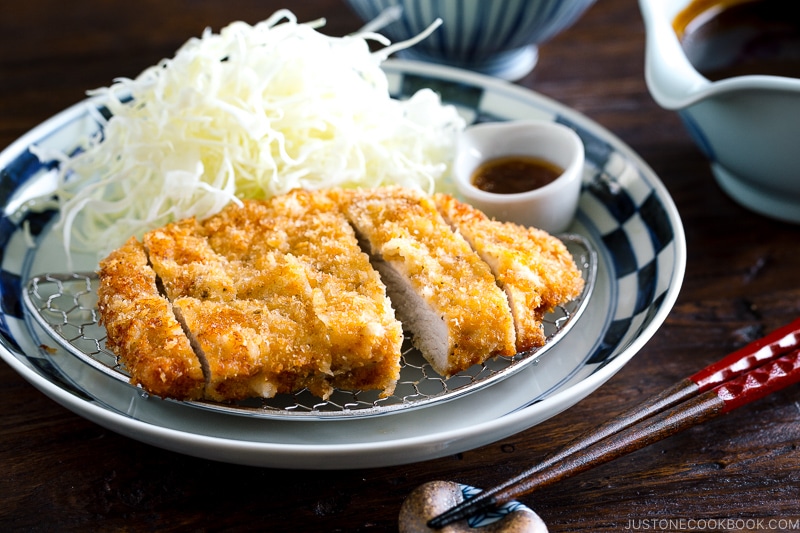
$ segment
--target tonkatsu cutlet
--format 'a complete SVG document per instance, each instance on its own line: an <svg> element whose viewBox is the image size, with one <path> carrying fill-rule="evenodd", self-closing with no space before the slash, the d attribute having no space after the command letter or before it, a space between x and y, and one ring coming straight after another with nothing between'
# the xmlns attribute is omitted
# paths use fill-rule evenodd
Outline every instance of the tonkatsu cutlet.
<svg viewBox="0 0 800 533"><path fill-rule="evenodd" d="M334 191L330 194L335 197L362 239L366 241L375 259L374 264L381 273L401 321L412 334L415 345L439 374L449 376L496 355L513 355L515 351L515 333L512 318L505 295L498 287L491 272L459 234L454 233L438 212L430 196L407 188L386 187L375 189Z"/></svg>
<svg viewBox="0 0 800 533"><path fill-rule="evenodd" d="M335 389L380 391L381 396L391 395L399 378L404 326L415 345L437 373L448 377L497 355L510 356L545 344L542 320L545 313L579 295L584 282L563 242L545 232L488 219L483 213L444 194L429 195L410 189L395 186L372 189L297 190L268 200L235 202L206 220L185 219L148 232L141 243L134 238L100 262L99 312L108 333L107 345L130 371L132 381L154 395L179 399L237 400L307 390L324 399Z"/></svg>
<svg viewBox="0 0 800 533"><path fill-rule="evenodd" d="M437 193L434 197L437 206L444 217L469 243L478 254L490 267L500 286L505 290L514 318L516 330L516 349L521 352L544 345L546 339L542 323L545 314L556 307L579 296L584 283L571 255L562 241L542 230L490 219L482 212L447 195Z"/></svg>

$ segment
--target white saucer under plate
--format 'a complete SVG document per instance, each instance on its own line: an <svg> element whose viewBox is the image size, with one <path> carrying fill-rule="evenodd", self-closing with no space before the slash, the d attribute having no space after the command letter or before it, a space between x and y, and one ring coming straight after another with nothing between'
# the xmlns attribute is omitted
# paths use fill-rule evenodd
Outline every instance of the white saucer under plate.
<svg viewBox="0 0 800 533"><path fill-rule="evenodd" d="M0 306L0 357L34 386L68 409L111 430L149 444L195 456L234 463L270 467L317 469L340 469L385 466L432 459L485 445L536 425L582 400L622 368L656 332L675 303L685 271L686 251L683 229L677 210L659 178L628 146L588 118L546 97L505 82L464 71L421 63L394 60L384 63L393 96L404 97L425 86L438 91L445 102L456 105L469 122L536 118L564 123L577 130L587 148L584 181L578 217L569 231L585 236L599 252L597 280L586 310L575 325L541 361L494 385L446 403L375 418L331 420L273 420L234 416L190 408L176 403L149 398L72 357L50 357L42 346L42 331L23 311L21 292L30 276L67 269L57 235L49 231L49 215L18 212L21 203L50 186L53 172L27 150L34 143L67 150L75 146L77 138L97 128L83 101L40 125L0 153ZM97 258L77 257L74 268L93 269Z"/></svg>

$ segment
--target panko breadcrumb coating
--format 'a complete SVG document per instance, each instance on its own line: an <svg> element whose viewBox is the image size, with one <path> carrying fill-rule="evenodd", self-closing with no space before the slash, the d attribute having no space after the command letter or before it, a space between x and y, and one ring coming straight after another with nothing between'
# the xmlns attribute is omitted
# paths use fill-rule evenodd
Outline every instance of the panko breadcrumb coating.
<svg viewBox="0 0 800 533"><path fill-rule="evenodd" d="M490 270L461 236L454 232L439 214L431 197L411 189L395 187L341 192L337 195L341 205L356 230L369 244L371 251L379 260L376 264L384 277L401 320L412 333L415 345L436 371L445 376L457 373L496 355L513 355L515 351L515 332L511 314L506 297L498 287Z"/></svg>
<svg viewBox="0 0 800 533"><path fill-rule="evenodd" d="M192 349L189 340L174 315L171 304L158 290L155 273L149 265L144 248L135 238L131 238L121 247L113 252L100 263L99 276L101 281L98 291L98 310L107 331L106 347L121 357L131 376L132 383L141 386L152 394L190 399L200 399L204 394L205 380L201 364Z"/></svg>
<svg viewBox="0 0 800 533"><path fill-rule="evenodd" d="M546 339L542 324L543 316L557 306L576 298L583 289L584 281L571 255L562 241L542 230L490 219L483 212L448 195L436 193L435 202L445 219L463 236L490 267L500 287L505 290L513 314L517 336L516 349L521 352L544 345Z"/></svg>
<svg viewBox="0 0 800 533"><path fill-rule="evenodd" d="M131 382L158 396L180 399L231 401L307 390L324 399L335 390L378 390L382 396L391 395L399 378L404 327L434 370L447 377L500 354L507 356L544 344L541 317L553 308L578 296L584 283L565 245L545 232L496 221L444 194L430 196L408 188L392 186L372 189L297 190L265 201L250 200L231 204L206 220L185 219L148 232L140 243L134 237L100 263L99 313L108 333L107 345L131 373Z"/></svg>

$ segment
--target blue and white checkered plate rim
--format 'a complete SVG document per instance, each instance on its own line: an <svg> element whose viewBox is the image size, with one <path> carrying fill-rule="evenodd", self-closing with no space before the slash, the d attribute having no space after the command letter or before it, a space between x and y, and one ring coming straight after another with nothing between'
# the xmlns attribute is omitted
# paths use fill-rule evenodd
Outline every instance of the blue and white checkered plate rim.
<svg viewBox="0 0 800 533"><path fill-rule="evenodd" d="M97 126L88 113L88 101L77 104L38 126L0 153L0 357L25 379L62 406L113 431L156 446L196 456L240 464L285 468L336 469L373 467L421 461L465 451L494 442L547 420L593 392L628 362L658 330L676 300L684 274L686 255L683 227L676 209L661 181L635 153L612 134L584 116L542 95L495 79L460 70L395 59L384 64L393 96L403 98L426 86L439 92L445 102L456 106L469 123L498 120L535 119L558 121L578 131L587 151L579 213L569 232L585 238L598 253L597 270L593 292L584 311L569 331L540 360L499 382L454 400L388 416L325 421L311 417L286 420L233 416L152 398L70 356L52 357L43 340L48 339L24 310L22 295L28 279L35 274L60 271L54 265L64 265L59 237L49 230L50 216L19 215L19 205L49 186L53 171L29 152L29 145L38 144L69 150L80 136L93 132ZM77 258L75 270L93 270L97 258ZM31 247L24 227L38 237Z"/></svg>

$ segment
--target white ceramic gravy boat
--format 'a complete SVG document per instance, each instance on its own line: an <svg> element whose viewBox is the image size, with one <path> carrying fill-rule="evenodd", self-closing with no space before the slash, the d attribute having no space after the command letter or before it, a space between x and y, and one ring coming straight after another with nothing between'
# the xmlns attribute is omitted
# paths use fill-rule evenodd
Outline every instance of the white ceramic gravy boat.
<svg viewBox="0 0 800 533"><path fill-rule="evenodd" d="M646 31L645 75L648 88L655 101L664 108L677 111L698 146L709 159L714 176L721 187L736 201L755 212L789 222L800 223L800 79L784 77L760 75L739 76L712 82L700 74L692 65L683 50L672 25L674 18L692 0L639 0Z"/></svg>

